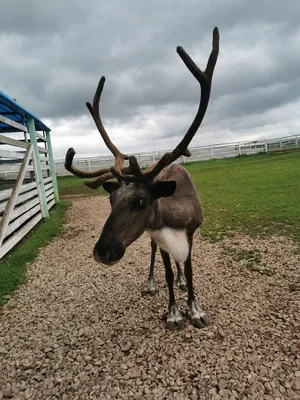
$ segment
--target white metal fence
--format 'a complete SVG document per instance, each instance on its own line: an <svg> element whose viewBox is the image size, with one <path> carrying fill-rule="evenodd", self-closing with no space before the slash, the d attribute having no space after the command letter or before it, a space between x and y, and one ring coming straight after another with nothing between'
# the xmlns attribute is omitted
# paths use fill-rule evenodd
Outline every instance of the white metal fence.
<svg viewBox="0 0 300 400"><path fill-rule="evenodd" d="M191 153L191 157L181 157L175 162L182 163L186 163L204 160L227 158L255 154L263 152L269 152L294 149L300 147L300 135L294 135L285 137L267 140L260 140L248 142L236 142L219 144L207 146L189 147ZM74 158L74 166L80 169L89 171L103 167L108 167L113 165L113 155L106 155L108 156L103 156L87 158ZM157 160L166 152L170 149L158 151L146 152L135 154L142 168L153 164ZM56 172L58 176L72 175L64 167L64 159L59 159L55 160Z"/></svg>

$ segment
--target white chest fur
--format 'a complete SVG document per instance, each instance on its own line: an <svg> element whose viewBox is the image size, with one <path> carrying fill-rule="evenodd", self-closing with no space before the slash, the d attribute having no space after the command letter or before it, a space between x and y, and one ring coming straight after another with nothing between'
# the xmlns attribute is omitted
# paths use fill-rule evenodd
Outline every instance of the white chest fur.
<svg viewBox="0 0 300 400"><path fill-rule="evenodd" d="M187 259L189 251L189 246L186 233L184 230L176 230L169 228L162 228L164 229L153 231L146 231L150 235L160 248L168 253L179 263L183 262Z"/></svg>

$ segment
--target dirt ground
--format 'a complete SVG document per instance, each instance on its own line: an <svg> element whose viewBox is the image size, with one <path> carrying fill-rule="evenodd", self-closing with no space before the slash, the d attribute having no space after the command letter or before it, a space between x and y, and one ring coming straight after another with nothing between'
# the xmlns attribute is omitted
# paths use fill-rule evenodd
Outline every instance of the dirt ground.
<svg viewBox="0 0 300 400"><path fill-rule="evenodd" d="M188 323L184 331L174 333L164 330L164 320L168 303L168 297L161 260L157 255L156 282L158 293L153 297L141 297L141 290L146 279L150 260L150 239L145 235L128 248L122 261L112 267L97 265L92 256L92 250L110 208L108 200L101 197L88 198L78 197L73 200L64 234L41 251L39 256L29 269L28 280L9 301L0 313L0 398L29 399L262 399L300 399L300 291L300 261L293 244L285 238L275 237L263 240L253 239L241 235L215 243L210 243L199 235L195 238L193 258L195 288L202 308L210 315L211 323L208 328L197 330ZM186 311L186 294L175 290L181 311Z"/></svg>

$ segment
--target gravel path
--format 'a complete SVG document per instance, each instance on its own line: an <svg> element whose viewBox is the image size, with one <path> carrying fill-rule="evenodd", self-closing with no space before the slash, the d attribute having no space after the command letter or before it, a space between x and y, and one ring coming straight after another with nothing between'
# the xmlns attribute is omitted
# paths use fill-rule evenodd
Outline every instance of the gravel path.
<svg viewBox="0 0 300 400"><path fill-rule="evenodd" d="M201 305L211 318L211 325L203 330L196 330L189 323L184 331L177 333L165 331L164 322L168 301L162 264L159 259L156 271L157 295L151 298L142 298L140 293L147 276L150 257L150 239L145 235L128 249L124 258L119 264L110 267L97 265L90 254L110 208L108 200L100 197L90 198L74 198L65 233L41 251L39 256L30 268L27 283L23 285L0 312L0 398L31 399L262 399L300 399L300 291L295 291L299 283L299 258L292 243L282 237L259 241L241 235L212 245L198 235L195 240L193 258L196 291ZM186 310L186 294L175 291L181 310ZM245 254L256 254L257 264L250 265Z"/></svg>

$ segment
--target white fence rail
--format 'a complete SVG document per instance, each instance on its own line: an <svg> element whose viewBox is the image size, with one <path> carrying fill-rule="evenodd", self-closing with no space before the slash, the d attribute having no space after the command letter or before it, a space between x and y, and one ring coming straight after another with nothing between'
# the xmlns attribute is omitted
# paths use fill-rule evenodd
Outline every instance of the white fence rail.
<svg viewBox="0 0 300 400"><path fill-rule="evenodd" d="M205 160L227 158L255 154L263 152L269 152L299 148L300 148L300 135L294 135L285 137L268 140L260 140L249 142L238 142L228 143L206 146L190 147L191 156L189 158L185 157L180 158L176 162L181 163L185 163ZM87 158L74 158L74 166L80 169L89 171L103 167L107 167L113 165L113 156L107 155L109 156L103 156ZM171 150L167 150L155 151L135 154L141 166L146 167L152 164L162 156L166 152ZM56 172L58 176L64 176L71 175L64 167L64 160L59 159L55 161Z"/></svg>

